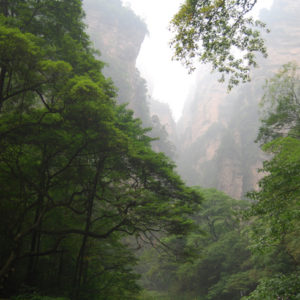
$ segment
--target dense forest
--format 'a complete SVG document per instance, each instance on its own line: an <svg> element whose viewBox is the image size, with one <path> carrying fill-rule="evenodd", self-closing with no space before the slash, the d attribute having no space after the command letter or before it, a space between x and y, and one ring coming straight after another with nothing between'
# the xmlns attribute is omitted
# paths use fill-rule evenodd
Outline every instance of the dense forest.
<svg viewBox="0 0 300 300"><path fill-rule="evenodd" d="M295 62L286 62L265 82L263 98L260 103L261 117L256 142L265 153L258 190L248 190L246 200L235 199L216 189L200 187L200 179L191 187L178 176L174 161L175 150L159 117L150 113L146 82L140 75L134 64L147 29L144 23L118 0L87 0L83 9L81 0L17 0L0 2L0 299L25 300L114 300L118 299L217 300L300 299L300 225L299 221L300 173L300 85L299 68ZM198 56L223 75L229 89L250 79L250 68L256 65L255 53L260 52L264 57L267 50L256 26L263 30L266 24L248 19L247 14L255 4L256 0L243 0L229 6L226 1L196 1L185 1L172 23L177 33L173 42L178 59L183 59L189 68L194 69L190 58ZM230 53L231 45L246 51L245 61L236 60ZM135 44L125 44L128 36L137 36ZM125 36L112 28L121 28L129 35ZM200 54L197 44L201 39L204 47ZM102 17L96 22L89 12ZM207 176L215 176L207 169Z"/></svg>

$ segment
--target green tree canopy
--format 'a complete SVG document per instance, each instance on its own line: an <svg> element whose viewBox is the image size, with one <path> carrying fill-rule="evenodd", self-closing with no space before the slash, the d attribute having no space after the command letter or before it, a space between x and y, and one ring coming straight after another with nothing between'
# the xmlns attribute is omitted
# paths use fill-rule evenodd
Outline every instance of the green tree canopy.
<svg viewBox="0 0 300 300"><path fill-rule="evenodd" d="M53 296L69 296L73 299L134 299L140 291L136 281L138 277L133 270L136 259L130 245L125 243L126 237L160 241L157 231L162 235L183 236L194 227L189 217L201 200L201 196L190 188L186 187L174 170L176 166L164 155L155 153L151 148L151 139L139 120L124 106L116 106L114 85L102 74L103 63L95 58L82 22L83 14L80 0L47 1L19 0L1 2L0 11L0 211L1 216L0 227L0 296L10 297L21 291L24 286L30 291Z"/></svg>
<svg viewBox="0 0 300 300"><path fill-rule="evenodd" d="M259 181L259 190L248 194L253 201L251 208L246 214L254 218L252 226L252 247L257 256L265 256L272 252L278 259L278 252L286 257L284 262L278 269L278 274L266 274L266 278L262 279L256 290L247 299L272 299L277 298L299 299L299 269L300 258L299 251L300 241L299 237L300 229L299 217L300 189L300 175L299 170L300 166L299 115L299 90L300 82L297 73L298 68L293 64L287 64L274 76L267 82L265 94L262 103L264 112L258 140L263 143L262 149L271 156L269 160L265 161L261 170L266 175Z"/></svg>
<svg viewBox="0 0 300 300"><path fill-rule="evenodd" d="M268 81L265 87L265 93L261 103L263 111L262 122L257 140L262 143L262 149L271 155L271 159L265 162L261 171L266 174L260 182L260 191L248 194L255 201L252 208L252 213L261 217L265 225L269 223L270 229L263 236L268 236L273 238L278 241L282 239L287 232L297 230L298 226L292 222L298 219L299 181L299 155L300 151L299 136L299 95L300 81L297 73L298 67L294 64L290 63L283 66L279 72Z"/></svg>
<svg viewBox="0 0 300 300"><path fill-rule="evenodd" d="M259 134L256 140L264 144L279 137L288 136L299 138L300 126L300 88L299 67L294 63L291 62L281 67L277 74L268 80L267 81L265 87L265 92L262 100L260 104L261 106L262 124L259 130Z"/></svg>
<svg viewBox="0 0 300 300"><path fill-rule="evenodd" d="M171 259L168 255L161 254L157 258L157 253L149 251L144 254L150 265L148 272L142 277L144 285L150 290L158 291L167 294L166 299L193 299L197 297L204 299L240 299L241 295L249 291L255 283L255 279L251 274L250 252L247 248L247 236L242 233L243 228L240 222L240 212L249 206L246 201L232 199L223 193L213 189L205 189L195 188L203 194L204 200L200 210L194 214L193 218L199 227L186 238L184 238L177 244L178 250L185 251L189 249L193 251L193 258L185 261ZM170 239L166 241L171 245L176 243Z"/></svg>
<svg viewBox="0 0 300 300"><path fill-rule="evenodd" d="M229 76L228 86L229 90L240 82L245 82L250 80L250 68L257 65L255 54L260 53L266 58L267 51L259 30L265 28L265 24L260 21L254 19L248 15L258 0L243 0L239 1L225 0L186 0L171 22L171 29L174 33L174 37L170 44L174 50L174 58L181 61L192 72L195 68L195 59L203 63L210 63L213 70L217 70L221 75L220 81L224 81Z"/></svg>

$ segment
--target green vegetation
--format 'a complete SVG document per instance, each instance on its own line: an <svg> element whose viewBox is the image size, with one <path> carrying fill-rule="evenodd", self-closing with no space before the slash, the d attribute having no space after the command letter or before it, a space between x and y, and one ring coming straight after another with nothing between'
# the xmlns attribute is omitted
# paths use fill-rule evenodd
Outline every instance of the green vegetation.
<svg viewBox="0 0 300 300"><path fill-rule="evenodd" d="M299 101L300 81L298 75L298 67L293 64L287 64L273 77L267 83L262 103L263 113L262 124L258 138L263 145L262 149L271 155L270 159L264 162L262 171L265 175L259 182L260 190L251 192L247 196L253 201L245 200L235 200L214 189L197 189L204 196L204 201L194 215L193 219L199 227L197 232L196 230L180 241L179 249L185 249L192 245L190 259L183 261L174 259L163 253L158 254L155 250L151 249L143 253L143 260L149 265L140 268L143 286L148 290L158 294L157 298L165 299L199 299L203 300L246 299L253 300L270 299L299 299L300 295L299 284L300 272L299 265L300 261L299 216L299 155L300 151L299 136ZM173 240L168 240L171 246Z"/></svg>
<svg viewBox="0 0 300 300"><path fill-rule="evenodd" d="M138 70L135 66L135 62L138 55L138 51L147 32L146 24L135 15L133 11L123 6L120 0L85 0L84 5L88 11L92 11L92 18L87 18L87 22L92 24L89 29L94 46L101 51L101 57L107 64L103 71L103 73L112 79L117 89L117 102L121 104L128 103L130 108L134 110L134 116L141 118L143 127L151 127L153 130L148 134L155 139L152 142L153 149L158 152L163 152L169 157L173 159L174 155L174 147L170 142L166 131L161 124L159 119L155 116L151 117L149 107L149 94L145 80L140 75Z"/></svg>
<svg viewBox="0 0 300 300"><path fill-rule="evenodd" d="M150 126L151 122L147 102L147 89L145 80L140 76L139 72L135 67L135 61L142 42L147 32L146 24L135 15L133 11L123 6L120 0L87 0L83 2L87 9L98 16L87 21L93 24L89 29L92 40L96 48L100 50L101 54L101 59L105 61L108 65L104 70L104 74L113 79L114 84L118 89L117 99L119 103L130 103L130 107L134 108L135 115L143 120L143 125ZM106 34L101 34L103 30Z"/></svg>
<svg viewBox="0 0 300 300"><path fill-rule="evenodd" d="M47 1L17 0L0 3L0 250L0 297L15 300L61 300L170 299L175 300L300 299L299 279L300 273L299 205L300 133L299 101L300 85L297 65L287 64L267 83L262 104L264 111L258 140L270 157L263 165L264 178L259 183L261 189L248 193L250 201L233 199L218 190L187 187L176 173L174 164L167 156L152 149L152 144L172 155L172 146L168 143L165 130L158 118L153 118L154 129L152 133L123 105L117 105L115 86L102 74L104 63L95 58L96 51L92 48L82 20L84 15L80 0ZM199 1L190 1L182 9L193 9L188 13L212 13L216 8L224 13L224 1L215 1L213 6L201 8ZM256 36L253 46L249 51L263 50L260 38ZM136 95L145 100L145 87L142 83ZM246 5L240 17L257 1ZM154 135L160 135L164 138L155 144ZM253 23L241 18L240 26ZM142 101L141 114L148 115ZM230 152L229 144L221 149ZM249 36L256 35L255 31L250 31ZM250 56L249 65L255 64ZM238 78L246 78L235 73Z"/></svg>
<svg viewBox="0 0 300 300"><path fill-rule="evenodd" d="M164 253L157 257L157 253L152 249L143 254L152 258L151 266L143 276L143 284L150 290L156 290L162 293L168 293L171 299L240 299L241 293L245 293L253 288L255 282L251 275L250 251L247 248L248 243L247 236L243 233L242 228L240 212L249 206L248 202L240 200L235 200L224 194L214 189L197 189L203 194L204 201L199 212L195 213L193 217L199 229L181 241L181 245L178 246L192 249L191 258L184 262L179 259L176 260L168 258ZM147 257L143 260L149 261L149 257ZM173 240L168 242L172 244Z"/></svg>
<svg viewBox="0 0 300 300"><path fill-rule="evenodd" d="M228 86L228 90L241 82L246 82L250 80L250 68L257 65L255 54L260 53L266 57L267 51L262 38L258 29L265 29L265 24L247 15L255 5L257 0L226 1L224 0L186 0L171 22L171 29L175 35L171 43L174 50L174 58L183 62L191 72L195 69L195 58L204 63L210 63L213 70L217 70L221 75L221 82L228 78L224 76L229 75ZM242 58L236 55L236 50L240 50L242 54Z"/></svg>
<svg viewBox="0 0 300 300"><path fill-rule="evenodd" d="M299 179L299 159L300 147L299 138L300 134L299 119L299 111L300 81L298 73L298 67L291 63L286 65L273 77L267 82L265 95L262 104L264 112L258 140L263 144L263 150L271 155L271 160L265 161L261 171L266 174L259 183L260 191L249 193L249 196L254 202L247 215L255 219L252 229L252 247L256 255L280 253L288 259L289 265L279 267L277 272L272 272L262 280L255 291L247 299L273 299L277 297L283 299L299 299L300 295L299 284L299 267L300 259L299 252L300 244L299 202L300 198Z"/></svg>
<svg viewBox="0 0 300 300"><path fill-rule="evenodd" d="M17 298L43 299L47 296L59 296L74 299L136 299L140 290L136 282L139 276L133 272L136 259L132 250L133 246L126 238L149 240L159 243L162 237L170 235L175 239L189 232L193 227L193 223L188 217L202 198L197 193L184 185L174 170L174 164L161 153L157 154L151 148L151 138L146 135L149 130L142 128L140 120L133 118L133 112L115 104L115 87L102 74L103 63L95 59L87 36L83 30L81 1L29 1L2 2L0 24L1 43L0 74L0 179L1 193L0 197L1 227L0 270L1 296L8 297L23 295Z"/></svg>

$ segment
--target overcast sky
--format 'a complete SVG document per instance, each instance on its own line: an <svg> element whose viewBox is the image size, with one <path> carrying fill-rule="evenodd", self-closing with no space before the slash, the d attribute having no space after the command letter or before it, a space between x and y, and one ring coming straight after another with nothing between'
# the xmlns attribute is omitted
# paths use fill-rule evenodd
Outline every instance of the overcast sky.
<svg viewBox="0 0 300 300"><path fill-rule="evenodd" d="M186 69L179 62L171 61L172 52L169 46L169 42L171 38L171 34L168 30L169 22L177 11L184 0L122 0L125 6L129 6L144 20L147 25L149 33L142 46L140 54L137 61L137 66L140 71L142 76L147 80L149 91L153 98L162 102L168 103L172 111L173 116L176 121L180 118L185 100L189 92L189 89L192 88L195 77L195 74L189 75ZM257 6L261 6L256 9L257 10L262 7L269 7L273 0L259 0Z"/></svg>

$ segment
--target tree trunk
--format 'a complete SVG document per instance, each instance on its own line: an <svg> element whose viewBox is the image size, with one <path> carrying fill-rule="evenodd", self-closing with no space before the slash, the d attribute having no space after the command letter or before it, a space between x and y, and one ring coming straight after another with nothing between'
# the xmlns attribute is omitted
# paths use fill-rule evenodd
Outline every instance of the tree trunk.
<svg viewBox="0 0 300 300"><path fill-rule="evenodd" d="M36 255L31 255L29 258L27 269L27 277L26 282L29 286L34 285L36 276L36 268L38 263L39 257L38 255L40 250L40 240L41 236L40 231L41 223L40 221L37 227L37 228L33 230L31 241L31 245L30 252L32 254L38 254ZM40 218L40 214L42 209L43 197L44 196L40 195L38 201L38 206L36 210L34 222L33 224L37 224L37 223Z"/></svg>
<svg viewBox="0 0 300 300"><path fill-rule="evenodd" d="M0 112L1 114L3 104L4 94L3 96L4 91L4 87L6 74L6 67L4 66L5 67L1 67L0 78Z"/></svg>
<svg viewBox="0 0 300 300"><path fill-rule="evenodd" d="M75 273L74 275L72 296L71 299L80 300L80 289L83 279L83 273L87 274L88 269L84 271L84 265L85 267L84 261L86 253L88 238L88 232L90 231L94 204L95 194L96 196L97 187L102 168L103 161L98 161L96 173L94 177L93 184L92 188L88 196L87 211L85 226L85 233L82 239L81 247L80 248L76 263ZM87 269L87 264L86 267Z"/></svg>

